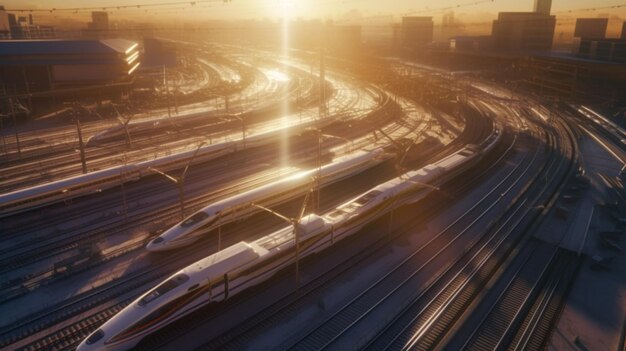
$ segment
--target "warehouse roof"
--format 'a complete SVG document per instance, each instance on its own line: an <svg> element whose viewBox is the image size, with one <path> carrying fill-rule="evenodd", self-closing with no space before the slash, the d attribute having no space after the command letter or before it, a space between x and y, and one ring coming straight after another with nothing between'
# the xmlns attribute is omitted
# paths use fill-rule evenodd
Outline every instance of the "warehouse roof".
<svg viewBox="0 0 626 351"><path fill-rule="evenodd" d="M0 56L41 55L61 55L84 54L120 54L124 55L136 48L137 43L128 40L122 39L86 40L70 40L53 39L49 40L0 40Z"/></svg>

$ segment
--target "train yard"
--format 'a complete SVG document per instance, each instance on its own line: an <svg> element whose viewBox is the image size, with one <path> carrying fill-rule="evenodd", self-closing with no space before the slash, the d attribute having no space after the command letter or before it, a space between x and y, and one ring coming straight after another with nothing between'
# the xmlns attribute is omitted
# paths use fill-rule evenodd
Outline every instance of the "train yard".
<svg viewBox="0 0 626 351"><path fill-rule="evenodd" d="M607 214L620 229L625 194L621 174L602 177L587 172L580 145L582 140L597 143L619 168L626 164L625 132L589 108L516 91L470 74L452 74L397 60L376 60L376 74L364 64L328 58L323 74L305 52L290 56L203 43L185 43L188 49L185 66L167 73L168 86L159 86L152 104L109 105L111 116L98 116L104 109L69 106L52 119L70 118L67 124L4 132L0 154L0 311L0 348L15 350L181 350L233 350L248 349L311 350L371 349L376 350L541 350L550 345L574 282L593 254L589 226L574 245L568 228L546 238L541 235L556 224L572 220L574 203L596 188ZM620 248L614 234L607 243ZM292 187L294 177L304 178Z"/></svg>

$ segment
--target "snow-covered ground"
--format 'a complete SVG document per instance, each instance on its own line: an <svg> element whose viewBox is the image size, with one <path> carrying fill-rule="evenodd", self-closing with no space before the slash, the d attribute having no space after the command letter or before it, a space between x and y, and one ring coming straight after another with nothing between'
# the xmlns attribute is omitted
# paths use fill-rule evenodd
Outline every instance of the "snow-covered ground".
<svg viewBox="0 0 626 351"><path fill-rule="evenodd" d="M548 350L621 350L620 340L623 336L626 319L626 255L622 252L614 251L601 246L599 233L603 231L611 231L616 229L617 225L616 221L610 217L607 210L599 205L607 201L607 190L599 175L604 174L614 178L624 165L610 154L592 138L586 136L579 141L581 154L581 160L587 175L591 181L591 187L581 193L580 199L568 202L561 199L557 205L568 211L567 218L550 220L550 225L545 226L539 236L551 242L564 233L561 244L564 248L587 255L571 290L559 322L548 345ZM592 270L592 256L606 258L615 257L609 265L609 270Z"/></svg>

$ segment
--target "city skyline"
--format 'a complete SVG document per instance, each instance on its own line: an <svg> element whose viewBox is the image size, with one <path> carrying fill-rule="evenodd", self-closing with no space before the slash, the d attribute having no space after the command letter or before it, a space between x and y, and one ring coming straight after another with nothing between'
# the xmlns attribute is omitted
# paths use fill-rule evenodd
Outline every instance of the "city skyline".
<svg viewBox="0 0 626 351"><path fill-rule="evenodd" d="M499 12L518 11L532 11L534 3L530 0L522 2L511 0L501 0L470 2L459 0L442 0L435 5L423 0L398 0L390 2L383 2L371 0L235 0L225 3L220 0L196 1L194 5L183 2L157 0L117 1L95 1L88 4L75 0L39 1L25 1L7 0L2 3L9 10L31 10L43 18L58 16L82 18L88 14L86 7L108 11L121 18L134 18L139 19L163 16L187 16L190 20L241 19L260 19L297 18L310 19L317 18L340 19L351 16L374 20L379 16L425 15L436 17L447 10L454 10L462 15L489 18ZM553 0L552 5L552 14L567 16L574 13L594 17L605 14L624 17L626 13L626 3L619 0L593 1L586 0ZM74 12L63 9L78 8L85 9ZM139 5L139 8L123 8L129 5ZM49 9L58 9L50 13Z"/></svg>

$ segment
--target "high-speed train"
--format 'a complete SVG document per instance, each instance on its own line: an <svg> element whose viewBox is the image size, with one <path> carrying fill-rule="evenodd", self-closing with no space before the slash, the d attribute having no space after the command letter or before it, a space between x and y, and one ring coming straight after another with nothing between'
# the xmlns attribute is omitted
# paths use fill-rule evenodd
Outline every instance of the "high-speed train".
<svg viewBox="0 0 626 351"><path fill-rule="evenodd" d="M284 178L213 203L201 209L152 240L147 245L147 250L155 252L175 249L188 245L197 240L203 235L222 225L244 218L261 210L251 204L271 207L296 198L304 194L311 188L313 179L320 173L320 186L325 186L362 172L378 164L386 159L388 155L381 149L375 149L371 151L359 151L336 159L331 163L322 166L320 170L316 169L305 170Z"/></svg>
<svg viewBox="0 0 626 351"><path fill-rule="evenodd" d="M145 176L155 174L148 168L156 168L162 171L167 171L181 168L185 166L190 158L195 154L197 150L190 150L133 164L122 165L39 185L3 194L0 194L0 218L63 201L68 201L77 197L99 192L106 189L118 186L123 182L137 180ZM285 132L296 133L316 125L316 120L285 126L256 134L248 137L202 146L198 151L194 159L196 163L205 162L236 151L242 149L265 145L275 140L276 134ZM320 128L331 122L323 120Z"/></svg>
<svg viewBox="0 0 626 351"><path fill-rule="evenodd" d="M77 351L108 350L125 350L134 346L145 336L186 315L212 302L219 302L267 279L294 261L295 235L293 226L288 226L250 243L240 242L184 268L141 296L87 337L78 347ZM434 190L434 186L444 183L473 164L487 150L474 146L469 146L435 163L416 171L411 171L378 186L339 206L335 209L321 216L310 214L302 218L298 224L300 258L320 251L353 234L366 224L401 205L418 201ZM490 149L500 139L498 136L486 149Z"/></svg>
<svg viewBox="0 0 626 351"><path fill-rule="evenodd" d="M133 164L122 165L64 179L11 192L0 195L0 217L4 217L58 202L65 201L81 196L99 192L105 189L118 186L123 182L137 180L147 175L154 174L149 168L156 168L166 171L184 167L196 151L191 150ZM196 153L195 162L205 162L232 152L236 145L232 142L223 143L204 146Z"/></svg>

